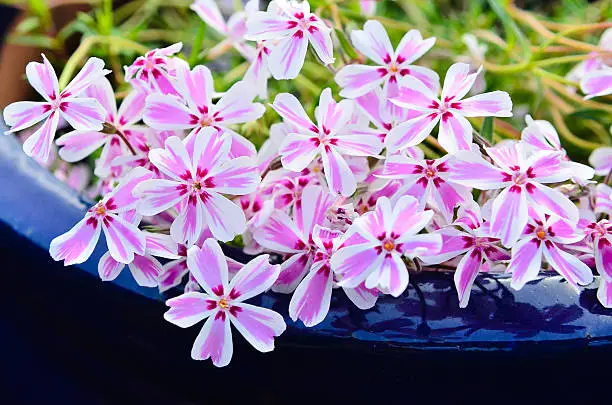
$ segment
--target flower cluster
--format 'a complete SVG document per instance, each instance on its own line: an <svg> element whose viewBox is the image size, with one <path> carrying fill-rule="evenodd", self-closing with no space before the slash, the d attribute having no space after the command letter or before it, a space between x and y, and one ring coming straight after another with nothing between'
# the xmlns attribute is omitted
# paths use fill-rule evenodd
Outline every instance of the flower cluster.
<svg viewBox="0 0 612 405"><path fill-rule="evenodd" d="M182 43L150 51L125 68L125 79L132 88L118 105L102 61L93 57L63 90L48 60L27 65L27 79L46 101L13 103L3 111L12 133L45 121L24 143L24 152L43 161L48 160L60 118L74 129L55 140L60 159L76 163L97 152L94 173L99 180L92 193L102 197L71 230L51 241L50 256L71 266L88 260L103 231L108 251L99 261L100 278L113 281L127 264L137 284L166 291L178 287L184 294L167 301L166 320L184 328L206 319L191 352L193 359L211 359L215 366L227 366L232 356L232 324L257 351L272 351L275 338L286 329L282 315L244 302L268 290L291 295L288 314L311 328L325 319L333 294L345 294L360 310L372 308L380 295L400 296L408 288L410 271L441 266L453 269L459 307L467 307L472 286L479 272L509 272L515 289L521 289L543 269L556 270L575 290L594 281L593 268L600 274L599 299L604 306L612 308L612 187L590 180L595 176L611 176L612 148L601 148L593 153L590 166L570 161L552 124L528 117L520 139L508 139L492 146L474 127L490 117L512 117L512 100L504 90L474 94L473 87L482 70L457 62L446 71L442 84L437 73L418 63L436 43L416 30L408 31L394 49L382 23L371 19L349 36L361 58L332 71L340 92L324 87L312 115L292 93L276 93L268 110L260 101L268 97L268 81L298 78L309 47L324 66L335 64L331 24L311 11L309 4L274 0L264 12L253 1L226 21L214 1L196 0L191 8L224 39L211 53L234 47L250 64L243 77L223 93L216 93L212 71L202 64L192 68L178 56ZM611 69L597 57L577 73L588 98L611 93ZM259 149L239 131L242 125L260 120L264 113L279 117L268 129L271 136ZM255 258L243 265L225 256L218 241L238 243ZM426 140L447 152L439 157L426 156L421 148ZM364 1L364 10L374 6Z"/></svg>

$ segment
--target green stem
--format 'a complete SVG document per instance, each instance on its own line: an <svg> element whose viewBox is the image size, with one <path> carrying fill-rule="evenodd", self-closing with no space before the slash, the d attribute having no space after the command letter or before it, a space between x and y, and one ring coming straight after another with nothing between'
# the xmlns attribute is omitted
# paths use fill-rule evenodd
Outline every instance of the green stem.
<svg viewBox="0 0 612 405"><path fill-rule="evenodd" d="M557 65L561 64L578 62L582 61L591 57L591 55L587 54L580 55L571 55L565 56L546 59L541 60L534 62L534 65L540 67L552 65Z"/></svg>
<svg viewBox="0 0 612 405"><path fill-rule="evenodd" d="M143 45L125 38L114 36L91 36L84 39L76 50L67 61L58 81L60 89L62 89L68 84L77 68L87 55L89 51L94 45L101 44L112 44L121 49L129 49L142 54L146 53L149 49Z"/></svg>
<svg viewBox="0 0 612 405"><path fill-rule="evenodd" d="M192 47L191 53L188 61L190 66L193 67L195 66L198 60L200 51L201 51L205 32L206 30L206 24L202 21L198 27L194 41Z"/></svg>
<svg viewBox="0 0 612 405"><path fill-rule="evenodd" d="M534 67L532 70L534 74L544 78L548 78L560 83L564 84L578 88L579 84L573 81L567 80L566 78L544 70L538 67Z"/></svg>

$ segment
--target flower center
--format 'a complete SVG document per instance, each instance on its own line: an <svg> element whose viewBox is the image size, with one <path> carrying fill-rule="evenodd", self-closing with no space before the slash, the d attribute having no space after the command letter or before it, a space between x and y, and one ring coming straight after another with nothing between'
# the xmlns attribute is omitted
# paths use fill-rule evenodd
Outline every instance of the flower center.
<svg viewBox="0 0 612 405"><path fill-rule="evenodd" d="M536 231L536 235L540 240L544 240L546 237L546 231L544 229L540 228Z"/></svg>
<svg viewBox="0 0 612 405"><path fill-rule="evenodd" d="M192 186L196 191L200 191L202 188L202 186L200 182L194 182L192 185Z"/></svg>
<svg viewBox="0 0 612 405"><path fill-rule="evenodd" d="M395 62L389 65L389 69L391 73L397 73L399 70L399 68Z"/></svg>
<svg viewBox="0 0 612 405"><path fill-rule="evenodd" d="M522 185L526 183L527 179L527 176L523 173L518 173L513 176L513 182L518 185Z"/></svg>
<svg viewBox="0 0 612 405"><path fill-rule="evenodd" d="M436 173L434 169L432 168L427 168L425 172L425 173L428 178L432 178L435 177Z"/></svg>
<svg viewBox="0 0 612 405"><path fill-rule="evenodd" d="M211 126L213 121L210 117L206 116L207 117L202 117L200 120L200 126L205 127Z"/></svg>
<svg viewBox="0 0 612 405"><path fill-rule="evenodd" d="M229 302L224 298L223 298L218 302L218 306L223 309L228 309L230 306Z"/></svg>
<svg viewBox="0 0 612 405"><path fill-rule="evenodd" d="M95 207L94 211L96 214L101 216L106 215L106 213L107 211L105 206L101 204L99 204Z"/></svg>
<svg viewBox="0 0 612 405"><path fill-rule="evenodd" d="M390 252L394 250L395 249L395 245L393 241L389 240L388 240L384 242L383 247L387 252Z"/></svg>

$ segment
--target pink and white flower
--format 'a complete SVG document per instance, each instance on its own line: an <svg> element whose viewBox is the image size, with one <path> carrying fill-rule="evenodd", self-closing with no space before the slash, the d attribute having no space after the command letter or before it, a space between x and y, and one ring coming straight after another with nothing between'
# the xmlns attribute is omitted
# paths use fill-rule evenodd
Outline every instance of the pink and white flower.
<svg viewBox="0 0 612 405"><path fill-rule="evenodd" d="M274 337L280 336L287 327L281 315L269 309L256 306L243 302L266 291L274 282L280 273L280 266L268 264L268 255L261 255L248 263L229 281L226 259L218 243L213 239L207 239L201 249L193 245L189 250L187 260L191 273L205 292L188 292L165 302L170 308L164 315L164 319L182 328L190 327L203 320L207 319L194 343L190 356L196 360L205 360L210 358L215 366L222 367L230 363L233 352L230 322L254 348L262 352L271 352L274 348Z"/></svg>
<svg viewBox="0 0 612 405"><path fill-rule="evenodd" d="M87 260L95 248L102 229L104 233L110 256L117 262L128 264L134 260L134 255L144 255L145 249L145 237L136 225L141 219L130 220L125 218L126 213L135 209L138 202L137 198L132 195L134 189L138 184L151 178L153 174L141 168L135 168L109 193L99 202L89 209L84 218L66 233L55 238L51 242L49 250L52 257L55 261L64 260L65 265L82 263Z"/></svg>
<svg viewBox="0 0 612 405"><path fill-rule="evenodd" d="M485 267L490 268L494 262L511 259L509 253L498 246L500 240L491 235L488 222L483 221L480 208L473 200L471 203L460 207L457 220L449 226L435 232L440 234L442 238L442 244L440 252L433 256L422 255L420 259L427 264L438 264L463 255L457 266L454 276L454 282L459 298L459 306L464 309L468 303L472 286L478 274Z"/></svg>
<svg viewBox="0 0 612 405"><path fill-rule="evenodd" d="M578 242L584 238L584 234L578 231L574 225L561 218L546 215L543 219L537 215L531 215L522 235L519 240L512 249L512 258L508 267L508 272L512 273L511 286L517 290L522 288L527 282L536 279L542 265L543 255L552 268L565 278L575 290L579 291L578 285L587 285L593 281L593 275L590 268L573 255L562 249L563 245Z"/></svg>
<svg viewBox="0 0 612 405"><path fill-rule="evenodd" d="M178 58L172 58L171 56L179 52L182 48L182 43L178 42L165 48L151 50L144 55L139 57L128 67L124 67L125 71L125 80L135 88L145 93L178 94L175 88L175 71L177 66L181 66L186 63Z"/></svg>
<svg viewBox="0 0 612 405"><path fill-rule="evenodd" d="M253 47L247 44L244 37L247 31L246 24L246 13L258 11L258 0L250 0L245 7L245 11L239 11L232 14L226 22L214 0L196 0L191 4L190 8L209 26L226 38L209 50L209 57L214 59L214 57L219 55L229 48L233 47L247 60L252 61L255 55L255 51Z"/></svg>
<svg viewBox="0 0 612 405"><path fill-rule="evenodd" d="M352 100L344 100L338 103L332 98L330 89L326 87L321 94L318 108L315 114L317 119L317 126L312 122L295 96L287 93L282 93L277 96L272 106L285 120L296 128L296 132L289 134L285 139L279 151L283 166L290 170L299 172L305 169L317 156L321 155L326 181L331 191L348 197L356 190L356 179L343 155L356 156L374 156L379 154L382 149L382 143L376 134L370 133L352 133L347 128L347 124L351 118L354 106Z"/></svg>
<svg viewBox="0 0 612 405"><path fill-rule="evenodd" d="M339 247L341 243L341 232L315 225L312 235L312 240L317 249L309 272L295 289L289 305L289 316L295 321L300 318L306 327L313 327L323 321L329 311L332 294L332 290L336 285L329 260L333 254ZM345 292L351 301L360 309L368 309L374 306L378 297L378 289L367 289L363 283L355 288L344 288Z"/></svg>
<svg viewBox="0 0 612 405"><path fill-rule="evenodd" d="M44 120L39 129L24 142L23 149L26 154L45 163L49 158L54 136L57 129L60 118L65 119L68 124L75 129L87 131L98 131L102 129L105 116L103 108L96 99L80 96L92 83L110 72L104 69L104 62L98 58L90 58L79 72L67 86L60 93L57 76L52 66L43 54L43 63L31 62L26 66L26 76L31 86L43 97L45 101L39 102L21 101L10 104L3 111L5 123L12 128L7 133L17 132L30 127Z"/></svg>
<svg viewBox="0 0 612 405"><path fill-rule="evenodd" d="M395 155L387 158L383 171L376 176L384 178L403 180L403 185L397 192L396 196L411 195L419 201L421 209L428 205L438 210L448 222L452 221L455 207L473 200L469 188L448 181L449 167L447 163L448 155L436 160L426 159L416 160L403 155Z"/></svg>
<svg viewBox="0 0 612 405"><path fill-rule="evenodd" d="M612 94L612 67L607 67L592 72L586 75L580 82L580 88L585 95L585 99L590 99L596 97L604 96Z"/></svg>
<svg viewBox="0 0 612 405"><path fill-rule="evenodd" d="M441 236L436 234L416 234L429 223L435 212L429 210L423 211L418 209L419 203L414 197L404 196L392 207L389 198L383 197L377 201L376 209L357 218L347 231L342 246L331 258L331 267L339 279L338 286L355 288L365 281L365 288L378 288L381 292L398 297L408 286L408 272L402 257L414 258L423 255L432 255L440 251L442 240Z"/></svg>
<svg viewBox="0 0 612 405"><path fill-rule="evenodd" d="M600 284L597 296L601 303L607 308L612 308L612 223L608 220L604 219L597 222L593 222L587 225L585 229L587 237L591 239L593 244L595 263L596 269L600 276Z"/></svg>
<svg viewBox="0 0 612 405"><path fill-rule="evenodd" d="M231 140L227 134L220 134L212 128L206 128L192 135L192 141L188 138L182 141L177 137L171 137L166 140L165 149L155 149L149 152L149 159L169 179L153 179L142 182L135 191L140 198L138 210L142 215L155 215L171 208L177 208L179 214L172 223L170 233L175 241L181 243L189 242L194 243L207 226L215 238L227 242L246 229L246 219L241 207L223 195L242 195L254 192L260 181L257 169L252 159L245 157L230 159L229 153Z"/></svg>
<svg viewBox="0 0 612 405"><path fill-rule="evenodd" d="M573 68L570 71L566 76L567 81L579 82L587 75L595 71L600 70L610 65L612 61L609 56L604 55L597 52L593 52L589 54L589 58L579 63ZM602 35L598 45L602 49L612 53L612 29L608 28Z"/></svg>
<svg viewBox="0 0 612 405"><path fill-rule="evenodd" d="M435 38L423 39L419 30L411 30L406 33L395 51L383 25L378 20L369 20L364 25L364 30L355 30L351 32L352 42L356 49L376 63L376 66L357 64L352 64L344 66L336 75L335 80L342 88L340 96L350 98L356 98L367 93L383 84L385 97L396 97L398 92L398 83L401 78L410 76L421 82L433 92L437 92L439 87L439 77L433 70L412 64L432 48L435 43Z"/></svg>
<svg viewBox="0 0 612 405"><path fill-rule="evenodd" d="M456 63L451 66L447 72L439 100L437 94L418 80L410 76L403 77L399 83L400 87L398 96L390 100L398 106L420 112L419 116L399 125L388 134L385 145L390 151L400 150L404 148L418 145L428 136L439 122L438 141L450 154L462 150L470 150L472 143L472 126L466 117L512 117L512 102L508 94L503 91L497 91L485 93L463 99L473 85L480 71L470 73L470 65L462 63Z"/></svg>
<svg viewBox="0 0 612 405"><path fill-rule="evenodd" d="M191 71L186 67L179 67L176 72L177 80L177 88L187 105L172 95L154 94L148 96L146 100L146 107L143 118L146 124L157 130L191 130L190 135L195 135L204 129L209 127L221 132L228 133L231 137L231 151L233 157L244 156L256 157L255 147L246 139L229 128L233 124L243 123L255 120L263 115L265 108L261 103L252 103L255 96L252 86L244 82L235 83L214 105L212 101L214 90L214 85L211 72L207 67L199 65Z"/></svg>
<svg viewBox="0 0 612 405"><path fill-rule="evenodd" d="M326 65L334 62L331 30L324 21L310 11L310 4L306 1L289 3L285 0L272 0L266 12L257 11L248 15L247 22L247 39L258 41L266 41L271 45L271 50L267 60L270 71L276 80L296 78L303 66L309 41L322 63Z"/></svg>
<svg viewBox="0 0 612 405"><path fill-rule="evenodd" d="M520 236L528 221L530 208L541 214L554 214L576 224L579 217L577 206L560 192L544 185L548 183L557 183L570 179L572 173L561 153L552 151L538 151L528 155L523 144L516 142L508 142L485 150L497 166L494 166L475 153L464 151L458 152L449 163L449 180L462 185L482 190L503 189L492 203L491 224L491 233L502 239L505 246L511 247Z"/></svg>
<svg viewBox="0 0 612 405"><path fill-rule="evenodd" d="M301 202L294 208L293 219L282 210L276 209L261 226L255 229L253 235L255 241L265 248L271 251L284 254L285 258L281 266L280 275L272 289L276 292L289 293L293 291L311 267L313 258L317 248L313 241L312 233L316 225L325 225L326 212L333 203L333 198L326 190L319 186L309 185L303 191Z"/></svg>
<svg viewBox="0 0 612 405"><path fill-rule="evenodd" d="M85 90L85 95L97 100L105 110L105 122L115 130L112 134L99 131L85 131L77 130L69 132L56 140L56 144L60 146L59 155L64 161L75 162L84 159L102 146L102 151L96 166L95 174L99 177L106 177L109 173L114 159L129 153L128 147L125 143L136 137L140 138L145 137L146 128L135 124L141 119L145 104L146 95L138 90L134 90L128 94L121 104L118 111L116 104L114 92L110 83L107 78L101 78L91 85Z"/></svg>
<svg viewBox="0 0 612 405"><path fill-rule="evenodd" d="M612 170L612 147L600 147L592 152L589 158L589 162L595 170L595 174L601 176L605 176L609 175Z"/></svg>

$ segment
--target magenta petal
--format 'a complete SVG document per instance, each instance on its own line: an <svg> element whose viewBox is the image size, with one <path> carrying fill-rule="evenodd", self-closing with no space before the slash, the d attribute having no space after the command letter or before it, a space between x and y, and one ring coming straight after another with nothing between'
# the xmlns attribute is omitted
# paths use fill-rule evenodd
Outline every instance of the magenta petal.
<svg viewBox="0 0 612 405"><path fill-rule="evenodd" d="M192 326L209 316L213 311L209 309L209 302L211 299L208 295L197 292L189 292L168 300L165 302L170 308L164 315L164 319L180 327L185 328Z"/></svg>
<svg viewBox="0 0 612 405"><path fill-rule="evenodd" d="M459 306L464 309L468 303L472 286L480 269L482 261L482 251L479 249L472 249L466 253L457 266L457 270L455 271L454 280L459 298Z"/></svg>
<svg viewBox="0 0 612 405"><path fill-rule="evenodd" d="M608 281L612 281L612 243L609 238L605 237L601 237L596 240L595 249L595 257L596 267L599 274Z"/></svg>
<svg viewBox="0 0 612 405"><path fill-rule="evenodd" d="M503 190L496 198L493 203L491 218L491 232L502 240L503 244L508 247L512 246L521 234L528 221L528 209L526 191L518 186L513 186Z"/></svg>
<svg viewBox="0 0 612 405"><path fill-rule="evenodd" d="M415 146L424 141L430 134L433 129L437 124L439 120L439 115L435 114L425 113L425 114L409 120L394 127L387 135L385 139L385 146L392 152Z"/></svg>
<svg viewBox="0 0 612 405"><path fill-rule="evenodd" d="M349 167L346 161L341 154L337 152L335 148L331 148L321 155L324 171L328 187L333 193L340 194L345 197L351 196L356 191L356 181L355 176Z"/></svg>
<svg viewBox="0 0 612 405"><path fill-rule="evenodd" d="M514 289L519 290L528 282L536 278L541 268L542 254L542 246L541 242L533 238L527 238L516 243L512 250L512 258L508 267L508 272L512 273L512 278L511 285Z"/></svg>
<svg viewBox="0 0 612 405"><path fill-rule="evenodd" d="M330 261L333 270L340 278L338 285L345 287L355 287L362 283L371 273L381 267L384 257L383 255L379 255L374 247L368 244L358 245L344 247L335 252Z"/></svg>
<svg viewBox="0 0 612 405"><path fill-rule="evenodd" d="M169 262L162 266L162 270L158 278L158 283L160 294L172 288L177 286L181 283L183 278L188 272L187 264L186 263L186 259L177 259Z"/></svg>
<svg viewBox="0 0 612 405"><path fill-rule="evenodd" d="M91 216L88 215L79 222L71 229L66 233L55 238L51 241L49 250L52 258L57 261L64 260L65 265L77 264L82 263L87 260L93 251L99 238L100 232L100 228L97 221L93 220Z"/></svg>
<svg viewBox="0 0 612 405"><path fill-rule="evenodd" d="M194 360L205 360L211 357L213 364L217 367L223 367L229 364L231 360L233 352L233 345L229 319L225 316L221 316L211 315L205 323L202 329L195 340L191 355Z"/></svg>
<svg viewBox="0 0 612 405"><path fill-rule="evenodd" d="M450 169L448 173L448 180L462 185L468 187L473 187L477 189L485 190L502 188L505 184L503 171L486 161L478 154L472 152L462 151L455 154L453 158L448 160L448 165Z"/></svg>
<svg viewBox="0 0 612 405"><path fill-rule="evenodd" d="M307 131L316 128L304 110L301 104L294 95L287 93L281 93L276 96L272 106L275 110L283 119L300 128Z"/></svg>
<svg viewBox="0 0 612 405"><path fill-rule="evenodd" d="M29 83L36 91L48 101L56 99L59 95L59 91L58 80L53 68L43 53L42 53L43 63L35 62L30 62L26 67L26 75Z"/></svg>
<svg viewBox="0 0 612 405"><path fill-rule="evenodd" d="M110 73L110 70L104 70L104 60L94 57L90 57L82 68L61 93L64 97L80 95L85 89L97 80L109 73Z"/></svg>
<svg viewBox="0 0 612 405"><path fill-rule="evenodd" d="M397 297L403 293L407 287L408 283L408 272L405 264L398 253L394 253L389 255L380 255L384 258L381 265L376 268L367 278L364 285L368 288L378 287L383 292L391 295Z"/></svg>
<svg viewBox="0 0 612 405"><path fill-rule="evenodd" d="M111 257L110 252L106 252L99 261L98 266L98 272L101 280L106 281L112 281L118 276L125 266L125 264L118 262Z"/></svg>
<svg viewBox="0 0 612 405"><path fill-rule="evenodd" d="M259 255L241 268L233 278L229 286L230 294L236 297L238 301L243 301L260 294L269 289L274 283L278 277L280 272L280 265L273 265L269 263L269 255Z"/></svg>
<svg viewBox="0 0 612 405"><path fill-rule="evenodd" d="M282 316L276 312L266 308L261 308L253 305L240 303L231 308L235 311L229 310L231 322L247 341L256 349L261 352L271 352L274 348L274 337L279 336L285 331L286 326Z"/></svg>
<svg viewBox="0 0 612 405"><path fill-rule="evenodd" d="M72 131L62 136L56 140L56 144L63 147L57 152L62 159L68 162L76 162L83 159L91 154L103 145L109 140L110 136L106 134L96 131Z"/></svg>
<svg viewBox="0 0 612 405"><path fill-rule="evenodd" d="M454 153L461 150L468 151L471 149L472 141L472 127L469 121L459 113L448 114L448 113L442 116L438 138L440 145L450 153Z"/></svg>
<svg viewBox="0 0 612 405"><path fill-rule="evenodd" d="M568 281L570 285L572 285L576 291L580 291L578 285L589 285L593 280L593 275L590 268L576 257L562 250L555 243L547 243L544 252L546 259L552 267Z"/></svg>
<svg viewBox="0 0 612 405"><path fill-rule="evenodd" d="M572 221L578 221L579 213L577 206L568 198L560 192L548 187L535 182L530 184L534 187L528 189L527 197L530 200L531 206L539 212L551 213Z"/></svg>
<svg viewBox="0 0 612 405"><path fill-rule="evenodd" d="M187 265L191 273L206 292L211 295L222 296L229 293L228 282L228 268L226 259L217 241L210 237L203 243L201 248L196 245L189 248L187 258Z"/></svg>
<svg viewBox="0 0 612 405"><path fill-rule="evenodd" d="M600 284L597 292L597 296L602 305L606 308L612 308L612 281L607 280L602 277L600 280Z"/></svg>
<svg viewBox="0 0 612 405"><path fill-rule="evenodd" d="M188 150L191 150L188 145L193 141L192 158L192 164L195 169L194 172L198 170L207 173L216 168L216 166L229 159L229 154L232 143L231 135L220 132L211 127L207 127L196 133L192 133L185 141Z"/></svg>
<svg viewBox="0 0 612 405"><path fill-rule="evenodd" d="M147 287L156 287L158 284L158 279L163 270L160 262L151 256L145 256L135 255L133 261L128 266L135 280L140 286Z"/></svg>
<svg viewBox="0 0 612 405"><path fill-rule="evenodd" d="M49 159L52 144L59 121L59 113L54 112L44 121L41 127L24 142L23 147L24 152L29 156L40 160L46 163Z"/></svg>
<svg viewBox="0 0 612 405"><path fill-rule="evenodd" d="M143 215L155 215L169 208L174 206L186 198L179 187L180 183L172 180L153 179L144 181L135 187L134 194L140 198L138 206L138 211Z"/></svg>
<svg viewBox="0 0 612 405"><path fill-rule="evenodd" d="M103 124L105 120L107 113L97 100L92 98L70 98L69 100L62 102L60 109L62 117L76 130L82 130L86 131L91 130L95 130L99 131L103 129Z"/></svg>
<svg viewBox="0 0 612 405"><path fill-rule="evenodd" d="M276 281L272 287L272 291L282 293L289 293L293 292L309 269L311 260L310 255L306 253L298 253L288 258L282 263L280 273Z"/></svg>
<svg viewBox="0 0 612 405"><path fill-rule="evenodd" d="M143 117L143 121L150 127L160 130L187 129L196 126L198 118L183 104L175 97L171 95L152 94L147 97L145 111Z"/></svg>
<svg viewBox="0 0 612 405"><path fill-rule="evenodd" d="M134 254L144 255L146 243L144 236L136 226L114 215L107 215L102 222L102 228L105 235L108 248L112 257L119 262L129 264L134 258Z"/></svg>
<svg viewBox="0 0 612 405"><path fill-rule="evenodd" d="M29 127L41 121L51 114L51 107L49 103L43 102L18 101L8 105L4 108L3 113L5 123L9 126L12 127L9 133L16 132Z"/></svg>
<svg viewBox="0 0 612 405"><path fill-rule="evenodd" d="M199 200L188 199L182 205L179 214L172 223L170 230L171 237L176 241L180 243L192 244L196 242L202 232L204 225L204 208L203 203Z"/></svg>
<svg viewBox="0 0 612 405"><path fill-rule="evenodd" d="M467 117L484 117L489 116L504 117L508 117L512 116L512 102L508 93L503 91L495 91L487 93L481 94L465 99L461 102L461 113Z"/></svg>
<svg viewBox="0 0 612 405"><path fill-rule="evenodd" d="M277 44L273 47L269 56L269 69L273 76L276 80L293 79L297 77L303 66L308 45L308 41L307 37L303 32L298 30L294 35L291 35L279 40Z"/></svg>
<svg viewBox="0 0 612 405"><path fill-rule="evenodd" d="M125 212L134 209L139 200L133 193L136 186L142 182L151 179L153 175L153 173L141 167L137 167L133 169L124 177L121 180L114 190L110 193L106 195L105 200L113 199L114 205L118 207L112 211L114 212Z"/></svg>
<svg viewBox="0 0 612 405"><path fill-rule="evenodd" d="M235 195L243 195L251 193L255 191L260 182L260 177L253 160L247 157L239 157L225 162L213 168L210 174L215 185L215 190L221 193Z"/></svg>
<svg viewBox="0 0 612 405"><path fill-rule="evenodd" d="M336 73L335 80L336 82L342 89L339 94L343 97L352 98L363 96L374 90L384 82L386 76L386 72L382 75L379 66L373 66L354 64L344 65L344 67Z"/></svg>
<svg viewBox="0 0 612 405"><path fill-rule="evenodd" d="M305 241L302 241L302 237L300 231L286 213L280 210L275 210L261 228L256 229L254 233L255 240L261 245L273 251L284 253L292 253L299 252L305 245Z"/></svg>
<svg viewBox="0 0 612 405"><path fill-rule="evenodd" d="M324 262L318 262L313 265L311 270L298 286L295 291L291 299L289 306L289 315L294 320L301 319L305 326L310 327L314 326L322 322L329 310L331 298L333 281L333 276L328 264Z"/></svg>
<svg viewBox="0 0 612 405"><path fill-rule="evenodd" d="M312 141L312 136L294 133L290 133L284 140L279 150L283 167L289 170L297 172L304 170L313 160L319 152L319 149L316 143Z"/></svg>

